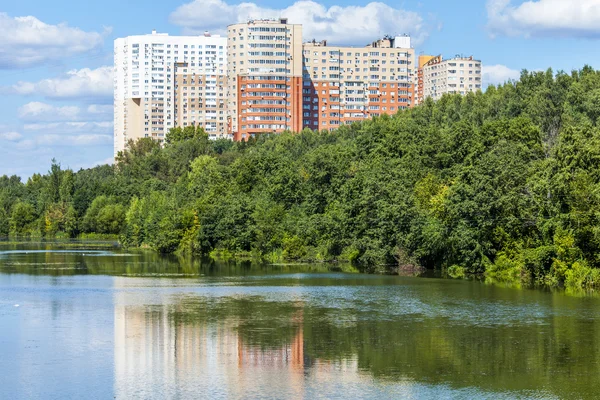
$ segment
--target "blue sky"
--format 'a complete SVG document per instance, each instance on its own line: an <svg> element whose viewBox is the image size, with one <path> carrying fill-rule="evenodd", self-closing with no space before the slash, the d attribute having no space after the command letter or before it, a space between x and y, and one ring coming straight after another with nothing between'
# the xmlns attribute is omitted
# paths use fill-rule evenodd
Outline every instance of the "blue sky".
<svg viewBox="0 0 600 400"><path fill-rule="evenodd" d="M438 0L369 2L361 1L261 1L242 3L224 0L126 0L83 1L65 0L21 0L13 2L4 1L0 8L0 164L0 174L16 174L26 178L34 173L47 171L52 157L74 170L112 161L112 41L118 37L148 33L153 29L171 34L194 34L207 30L220 34L227 24L250 18L287 16L292 23L303 23L305 39L327 39L331 43L363 45L383 34L410 33L418 53L452 55L473 55L484 62L484 83L491 84L518 77L520 69L536 70L549 68L568 71L586 64L599 68L600 53L595 50L600 34L600 0L464 0L457 2Z"/></svg>

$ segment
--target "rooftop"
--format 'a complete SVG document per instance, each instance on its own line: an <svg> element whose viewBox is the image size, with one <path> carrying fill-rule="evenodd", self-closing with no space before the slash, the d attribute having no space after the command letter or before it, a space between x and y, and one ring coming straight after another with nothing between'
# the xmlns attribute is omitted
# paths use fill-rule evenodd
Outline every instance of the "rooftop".
<svg viewBox="0 0 600 400"><path fill-rule="evenodd" d="M411 48L411 37L408 35L396 36L394 37L387 35L380 39L379 39L364 46L348 46L334 45L330 47L358 48ZM310 41L304 42L304 45L312 46L317 47L328 47L327 40L318 41L314 39Z"/></svg>
<svg viewBox="0 0 600 400"><path fill-rule="evenodd" d="M249 19L246 23L242 23L231 24L227 26L231 26L243 24L251 25L256 24L288 24L288 18L271 18L267 19Z"/></svg>

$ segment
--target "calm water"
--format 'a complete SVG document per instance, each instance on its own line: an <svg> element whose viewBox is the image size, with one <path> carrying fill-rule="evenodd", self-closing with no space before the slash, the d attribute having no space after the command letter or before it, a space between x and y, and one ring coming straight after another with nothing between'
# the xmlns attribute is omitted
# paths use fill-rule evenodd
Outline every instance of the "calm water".
<svg viewBox="0 0 600 400"><path fill-rule="evenodd" d="M545 398L600 398L600 298L572 298L561 293L508 289L475 282L434 279L373 276L329 271L324 267L219 264L160 257L152 254L47 245L0 245L0 399L259 398L465 398Z"/></svg>

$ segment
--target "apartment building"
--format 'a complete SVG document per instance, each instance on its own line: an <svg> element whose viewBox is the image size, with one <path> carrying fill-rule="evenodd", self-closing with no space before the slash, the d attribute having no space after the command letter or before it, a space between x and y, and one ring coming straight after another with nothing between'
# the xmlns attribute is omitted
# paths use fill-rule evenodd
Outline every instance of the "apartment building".
<svg viewBox="0 0 600 400"><path fill-rule="evenodd" d="M224 72L224 63L211 65L209 62L209 72L203 73L197 68L191 67L190 63L175 63L175 114L176 126L184 127L189 125L202 126L212 140L221 137L227 137L227 78ZM210 71L213 67L214 73Z"/></svg>
<svg viewBox="0 0 600 400"><path fill-rule="evenodd" d="M419 56L416 63L410 36L387 36L361 47L330 45L325 40L302 43L302 26L282 18L254 20L227 26L227 38L207 33L199 36L171 36L154 32L148 35L132 36L115 40L114 91L114 155L124 149L128 140L149 137L162 142L170 128L177 126L202 125L212 139L220 137L243 140L262 133L279 133L286 130L297 132L304 128L333 131L340 126L383 114L392 114L420 103L427 97L437 100L445 93L466 93L481 90L481 62L470 57L456 57L445 61L442 56Z"/></svg>
<svg viewBox="0 0 600 400"><path fill-rule="evenodd" d="M116 39L114 43L114 154L124 150L128 140L149 137L162 142L169 129L176 126L199 125L204 127L211 137L215 138L220 135L227 135L226 83L227 39L205 33L200 36L171 36L154 31L150 34Z"/></svg>
<svg viewBox="0 0 600 400"><path fill-rule="evenodd" d="M459 94L464 95L470 92L475 92L481 90L481 60L476 60L472 57L464 57L458 56L454 58L446 60L440 55L435 57L429 56L424 56L420 57L420 63L418 75L419 83L418 88L417 101L422 102L425 98L430 97L434 100L438 100L445 94Z"/></svg>
<svg viewBox="0 0 600 400"><path fill-rule="evenodd" d="M432 60L436 56L424 55L419 55L418 60L417 78L416 93L415 99L416 99L415 103L418 104L422 103L424 100L423 95L424 97L424 85L423 68L428 62Z"/></svg>
<svg viewBox="0 0 600 400"><path fill-rule="evenodd" d="M409 36L384 37L364 47L331 46L325 41L303 43L303 54L302 125L307 128L333 131L341 125L384 114L393 114L400 110L412 107L414 100L414 88L413 77L415 70L414 53Z"/></svg>
<svg viewBox="0 0 600 400"><path fill-rule="evenodd" d="M289 24L285 18L274 20L264 19L235 24L227 26L227 62L229 125L228 132L237 140L245 140L254 135L264 133L278 133L285 130L298 131L302 129L301 109L302 105L302 26L297 24Z"/></svg>

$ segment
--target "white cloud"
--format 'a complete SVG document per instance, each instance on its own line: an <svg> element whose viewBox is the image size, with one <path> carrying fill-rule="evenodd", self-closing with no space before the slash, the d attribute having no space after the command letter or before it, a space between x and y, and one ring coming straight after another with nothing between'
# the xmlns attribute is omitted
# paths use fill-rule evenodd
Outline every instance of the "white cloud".
<svg viewBox="0 0 600 400"><path fill-rule="evenodd" d="M482 65L482 81L484 86L501 84L509 80L515 80L519 79L520 75L520 71L508 68L504 65L496 64L498 65Z"/></svg>
<svg viewBox="0 0 600 400"><path fill-rule="evenodd" d="M87 112L91 114L112 114L114 109L114 107L111 103L111 105L100 105L94 104L87 107Z"/></svg>
<svg viewBox="0 0 600 400"><path fill-rule="evenodd" d="M64 168L72 167L77 169L81 166L87 168L112 161L113 146L112 139L112 132L104 133L71 131L25 131L20 139L13 141L0 142L0 175L6 174L10 175L14 174L19 175L25 179L35 173L47 171L52 159L59 160ZM27 152L27 157L23 157L23 152ZM8 132L8 130L0 130L0 132Z"/></svg>
<svg viewBox="0 0 600 400"><path fill-rule="evenodd" d="M108 135L92 134L70 135L48 134L36 136L35 140L37 145L47 145L82 146L97 145L110 144L113 140L112 136Z"/></svg>
<svg viewBox="0 0 600 400"><path fill-rule="evenodd" d="M36 142L33 140L29 139L25 139L16 143L15 147L19 150L32 150L36 149Z"/></svg>
<svg viewBox="0 0 600 400"><path fill-rule="evenodd" d="M492 35L499 35L533 37L577 37L596 38L600 37L600 0L544 0L526 1L516 6L512 4L511 0L488 0L487 4L488 22L488 28Z"/></svg>
<svg viewBox="0 0 600 400"><path fill-rule="evenodd" d="M238 4L229 4L222 0L194 0L177 8L170 16L170 22L183 27L186 33L200 33L207 29L217 33L224 33L223 28L232 23L244 22L250 19L287 17L290 23L303 24L303 39L325 39L333 43L363 45L379 38L386 34L395 34L410 33L416 46L427 38L427 30L423 19L418 13L391 7L381 2L372 2L362 6L329 6L309 0L297 1L286 8L274 9L261 7L255 3L245 2Z"/></svg>
<svg viewBox="0 0 600 400"><path fill-rule="evenodd" d="M73 121L77 122L84 121L107 121L112 119L113 105L91 105L84 109L78 106L55 106L50 104L39 102L31 102L21 106L18 110L18 116L21 120L33 123L58 121L56 122Z"/></svg>
<svg viewBox="0 0 600 400"><path fill-rule="evenodd" d="M71 27L64 23L55 25L47 24L32 16L12 17L5 13L0 13L0 63L0 69L19 68L42 64L50 60L61 60L67 57L92 51L101 47L103 43L103 34L96 32L87 32L75 27Z"/></svg>
<svg viewBox="0 0 600 400"><path fill-rule="evenodd" d="M43 134L17 141L13 141L11 144L16 150L32 150L46 148L51 149L55 149L59 147L79 147L102 146L112 145L113 141L112 135L94 134Z"/></svg>
<svg viewBox="0 0 600 400"><path fill-rule="evenodd" d="M112 98L113 92L113 68L108 66L104 66L96 69L83 68L85 69L68 71L64 76L33 82L21 81L4 90L8 92L23 95L38 95L53 99L94 98Z"/></svg>
<svg viewBox="0 0 600 400"><path fill-rule="evenodd" d="M21 134L17 132L11 131L12 132L8 132L0 133L0 139L3 139L9 141L15 141L19 140L22 136Z"/></svg>
<svg viewBox="0 0 600 400"><path fill-rule="evenodd" d="M40 102L31 102L19 107L18 114L19 118L26 120L73 120L77 119L80 112L80 108L76 106L65 106L59 107Z"/></svg>
<svg viewBox="0 0 600 400"><path fill-rule="evenodd" d="M17 149L24 150L43 148L70 147L74 146L78 147L101 146L112 145L113 141L113 121L61 121L59 122L45 122L27 123L23 125L23 129L25 136L22 140L15 143ZM83 117L82 111L78 108L76 115ZM55 112L62 108L49 106ZM66 114L72 114L69 110Z"/></svg>
<svg viewBox="0 0 600 400"><path fill-rule="evenodd" d="M63 122L41 123L23 124L23 131L35 132L37 131L54 132L85 133L112 133L113 127L113 121L106 121L104 122Z"/></svg>

